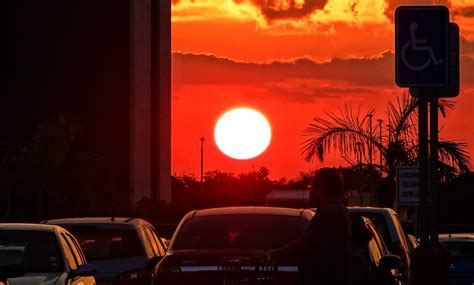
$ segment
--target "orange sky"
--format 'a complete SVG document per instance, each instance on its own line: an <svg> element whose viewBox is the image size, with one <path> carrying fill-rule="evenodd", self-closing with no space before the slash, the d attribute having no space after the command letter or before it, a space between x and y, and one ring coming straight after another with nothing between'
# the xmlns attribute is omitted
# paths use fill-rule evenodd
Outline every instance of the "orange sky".
<svg viewBox="0 0 474 285"><path fill-rule="evenodd" d="M347 104L364 111L371 107L377 109L376 119L384 117L386 104L404 91L394 84L393 49L394 41L393 10L397 5L412 4L445 4L451 9L451 19L460 25L462 40L461 44L462 62L462 93L455 100L458 104L446 120L441 120L441 138L464 140L469 143L469 152L474 155L474 117L471 112L474 106L474 0L450 1L356 0L175 0L172 10L173 88L172 115L172 172L178 175L194 173L198 177L200 162L200 137L205 137L205 171L218 170L236 173L253 171L262 166L269 167L273 180L281 177L294 178L301 171L308 171L322 166L348 164L337 155L329 156L325 162L305 163L300 153L303 131L314 117L324 117L326 111L335 111ZM213 131L217 118L227 110L239 106L247 106L261 111L269 120L272 126L273 138L268 149L258 158L241 161L232 159L220 152L214 142Z"/></svg>

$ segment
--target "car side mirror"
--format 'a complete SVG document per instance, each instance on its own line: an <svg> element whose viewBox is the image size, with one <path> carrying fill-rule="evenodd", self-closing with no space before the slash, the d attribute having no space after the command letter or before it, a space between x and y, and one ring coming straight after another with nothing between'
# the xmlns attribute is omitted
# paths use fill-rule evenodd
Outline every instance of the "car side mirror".
<svg viewBox="0 0 474 285"><path fill-rule="evenodd" d="M82 264L76 269L72 271L71 272L71 276L74 277L84 277L95 276L97 272L97 268L95 265L91 264Z"/></svg>
<svg viewBox="0 0 474 285"><path fill-rule="evenodd" d="M379 262L380 264L379 266L381 270L386 271L392 270L393 269L397 269L401 267L402 267L402 262L400 257L395 255L386 255L381 258Z"/></svg>
<svg viewBox="0 0 474 285"><path fill-rule="evenodd" d="M152 258L148 260L147 265L147 269L151 271L153 270L158 263L162 258L161 256L156 256L152 257Z"/></svg>
<svg viewBox="0 0 474 285"><path fill-rule="evenodd" d="M12 264L14 265L10 265L0 266L0 280L1 280L5 281L6 279L11 278L22 277L25 273L26 270L24 265L20 264Z"/></svg>

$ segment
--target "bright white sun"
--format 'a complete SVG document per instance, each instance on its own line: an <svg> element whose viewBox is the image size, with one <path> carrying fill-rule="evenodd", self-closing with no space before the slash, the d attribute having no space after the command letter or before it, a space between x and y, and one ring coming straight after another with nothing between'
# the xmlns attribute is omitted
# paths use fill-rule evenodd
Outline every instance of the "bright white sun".
<svg viewBox="0 0 474 285"><path fill-rule="evenodd" d="M225 154L236 159L248 159L253 158L261 154L269 145L271 138L271 127L267 120L261 113L249 108L237 108L229 111L221 116L215 126L214 135L215 141L219 149Z"/></svg>

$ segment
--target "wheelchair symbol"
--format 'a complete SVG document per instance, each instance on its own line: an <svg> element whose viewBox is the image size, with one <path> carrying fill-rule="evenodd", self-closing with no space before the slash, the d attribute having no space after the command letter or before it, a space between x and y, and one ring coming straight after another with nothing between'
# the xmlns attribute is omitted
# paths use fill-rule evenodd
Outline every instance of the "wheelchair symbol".
<svg viewBox="0 0 474 285"><path fill-rule="evenodd" d="M419 25L415 22L410 23L410 41L404 44L401 51L401 59L406 66L410 69L416 71L421 71L427 68L432 63L436 66L442 63L444 59L437 59L431 46L422 46L428 43L426 39L416 39L416 31ZM408 48L410 52L411 51L424 51L428 53L428 58L424 63L417 65L413 65L409 63L406 57Z"/></svg>

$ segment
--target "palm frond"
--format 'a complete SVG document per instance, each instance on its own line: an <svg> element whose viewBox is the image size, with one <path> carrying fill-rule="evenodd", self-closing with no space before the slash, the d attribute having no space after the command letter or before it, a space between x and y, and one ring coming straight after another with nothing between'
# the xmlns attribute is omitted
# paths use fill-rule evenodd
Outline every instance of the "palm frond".
<svg viewBox="0 0 474 285"><path fill-rule="evenodd" d="M312 123L305 129L304 136L310 137L302 142L301 152L307 162L312 162L316 156L320 161L324 161L324 155L332 150L339 151L341 155L346 157L357 153L357 143L362 142L360 151L365 154L369 141L377 148L383 148L383 146L379 143L375 137L371 137L366 127L369 115L373 116L375 112L372 108L363 116L360 115L360 106L356 114L351 108L345 105L345 109L340 110L340 114L336 114L332 112L325 113L329 119L319 118L314 118Z"/></svg>
<svg viewBox="0 0 474 285"><path fill-rule="evenodd" d="M416 120L417 116L416 112L413 112L417 109L418 103L417 105L418 100L414 97L410 96L406 93L403 93L402 96L396 98L396 104L390 102L388 106L387 116L392 125L392 136L395 140L411 138L415 136L416 138L416 128L417 124Z"/></svg>
<svg viewBox="0 0 474 285"><path fill-rule="evenodd" d="M454 101L445 99L441 99L439 100L438 101L438 107L439 111L443 117L446 117L449 111L454 109L456 103Z"/></svg>
<svg viewBox="0 0 474 285"><path fill-rule="evenodd" d="M460 174L465 173L470 171L470 159L469 154L467 150L468 146L467 143L458 141L448 140L439 140L438 152L439 158L443 163L450 165L455 165L457 168Z"/></svg>

